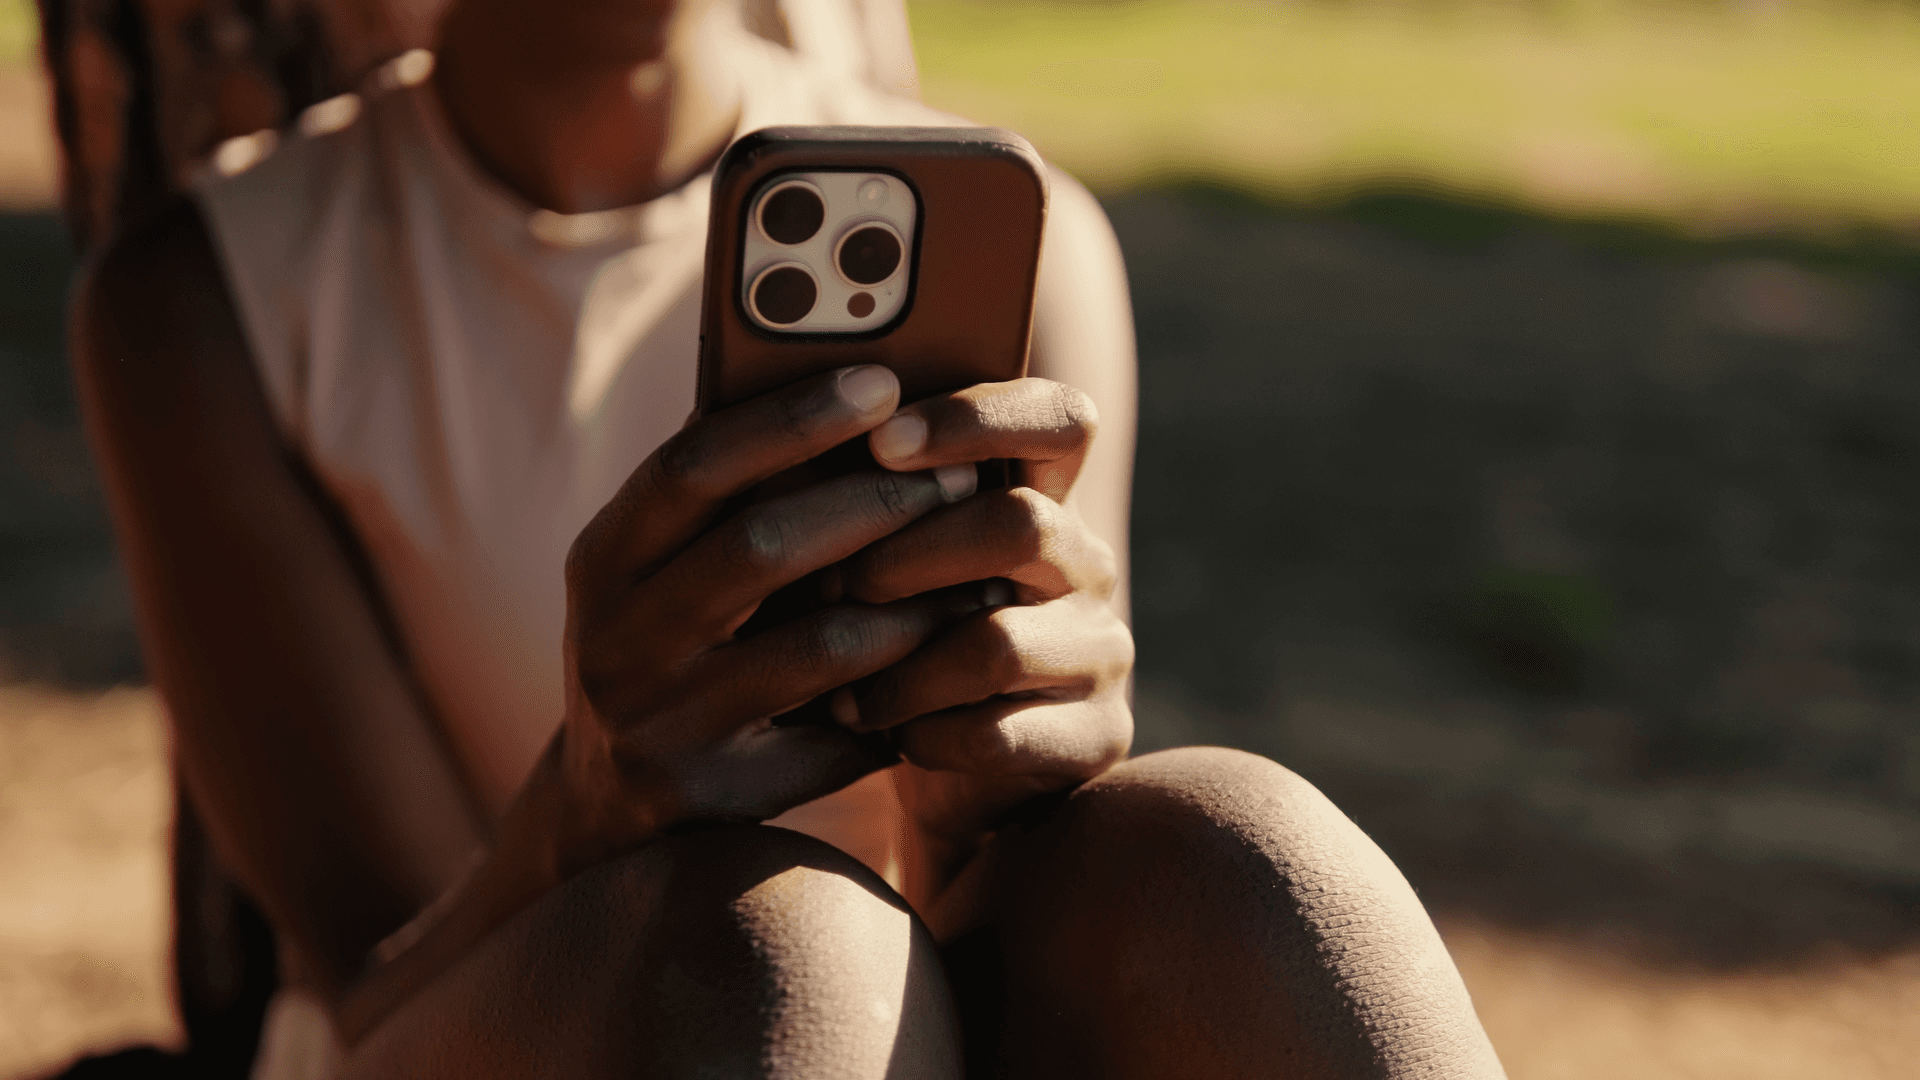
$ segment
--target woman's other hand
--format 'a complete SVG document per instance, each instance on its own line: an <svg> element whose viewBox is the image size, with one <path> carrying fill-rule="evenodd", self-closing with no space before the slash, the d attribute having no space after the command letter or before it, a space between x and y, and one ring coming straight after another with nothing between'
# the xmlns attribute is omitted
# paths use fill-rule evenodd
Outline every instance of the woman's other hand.
<svg viewBox="0 0 1920 1080"><path fill-rule="evenodd" d="M570 809L560 858L576 870L687 821L758 821L833 791L896 759L885 738L831 726L775 726L772 717L905 658L947 625L980 606L977 590L913 591L875 603L852 598L737 640L734 634L773 591L858 551L972 490L972 468L860 472L752 504L719 521L734 495L882 424L898 404L898 382L886 368L863 365L816 377L692 422L649 457L579 536L567 558L566 709L558 754Z"/></svg>
<svg viewBox="0 0 1920 1080"><path fill-rule="evenodd" d="M888 731L909 766L908 801L920 827L935 836L959 843L1032 795L1073 787L1125 757L1133 734L1126 687L1134 656L1131 634L1113 603L1119 568L1112 547L1090 529L1067 499L1095 438L1097 415L1089 396L1046 379L983 385L909 405L872 432L869 445L883 466L909 474L998 458L1016 461L1017 486L980 493L930 513L863 550L829 575L829 588L848 600L884 606L964 582L993 579L1001 596L860 687L840 690L832 701L834 714L852 732Z"/></svg>

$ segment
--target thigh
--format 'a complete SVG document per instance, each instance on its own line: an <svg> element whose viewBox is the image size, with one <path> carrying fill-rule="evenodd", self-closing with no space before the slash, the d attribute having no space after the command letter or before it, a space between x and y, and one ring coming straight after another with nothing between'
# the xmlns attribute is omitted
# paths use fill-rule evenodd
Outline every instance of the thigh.
<svg viewBox="0 0 1920 1080"><path fill-rule="evenodd" d="M1127 762L1075 791L1035 827L1006 833L987 927L948 945L955 970L976 973L956 981L969 1019L999 1016L990 1038L998 1040L998 1068L976 1074L1034 1078L1072 1072L1109 1077L1498 1077L1502 1073L1451 960L1414 892L1382 852L1310 784L1268 760L1234 751L1206 748L1163 752Z"/></svg>
<svg viewBox="0 0 1920 1080"><path fill-rule="evenodd" d="M931 938L906 905L871 872L834 848L798 834L766 827L717 827L667 839L575 878L516 917L352 1049L345 1071L347 1077L937 1077L958 1076L958 1044L951 1000Z"/></svg>

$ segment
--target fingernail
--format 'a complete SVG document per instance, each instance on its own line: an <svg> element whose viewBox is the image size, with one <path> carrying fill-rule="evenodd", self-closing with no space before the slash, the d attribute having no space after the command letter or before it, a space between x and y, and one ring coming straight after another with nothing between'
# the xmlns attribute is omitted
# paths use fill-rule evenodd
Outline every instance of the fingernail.
<svg viewBox="0 0 1920 1080"><path fill-rule="evenodd" d="M842 687L832 694L829 701L829 711L836 722L846 727L856 727L859 722L859 712L857 700L850 688Z"/></svg>
<svg viewBox="0 0 1920 1080"><path fill-rule="evenodd" d="M894 416L872 431L870 438L870 446L876 457L882 461L902 461L920 452L926 444L928 433L926 422L915 414L901 413Z"/></svg>
<svg viewBox="0 0 1920 1080"><path fill-rule="evenodd" d="M956 502L969 496L976 490L978 480L976 467L971 463L964 463L939 467L933 470L933 474L946 502L951 503Z"/></svg>
<svg viewBox="0 0 1920 1080"><path fill-rule="evenodd" d="M1014 601L1013 592L1008 582L997 578L985 582L983 593L983 600L986 607L1008 606Z"/></svg>
<svg viewBox="0 0 1920 1080"><path fill-rule="evenodd" d="M897 380L889 369L877 365L868 365L850 369L842 373L839 380L839 393L857 412L868 413L892 404L897 388Z"/></svg>

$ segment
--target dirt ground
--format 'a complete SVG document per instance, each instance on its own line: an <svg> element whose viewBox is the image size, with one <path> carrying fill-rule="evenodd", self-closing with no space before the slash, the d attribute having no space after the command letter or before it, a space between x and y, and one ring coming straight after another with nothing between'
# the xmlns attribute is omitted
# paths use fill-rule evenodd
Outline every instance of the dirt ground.
<svg viewBox="0 0 1920 1080"><path fill-rule="evenodd" d="M1135 523L1140 747L1223 742L1275 756L1322 786L1390 851L1436 913L1513 1077L1920 1077L1920 720L1920 425L1919 335L1908 256L1860 243L1813 247L1656 242L1630 229L1577 230L1433 196L1355 201L1319 211L1253 206L1205 192L1164 190L1109 199L1133 277L1142 351L1142 423ZM49 214L0 214L0 684L0 973L0 1076L29 1075L87 1047L172 1037L164 970L167 774L159 713L141 678L128 607L60 361L59 314L71 259Z"/></svg>
<svg viewBox="0 0 1920 1080"><path fill-rule="evenodd" d="M9 868L0 895L0 1076L32 1076L80 1049L177 1038L163 977L166 952L165 831L168 790L163 723L151 693L138 690L78 693L17 688L0 691L0 865ZM1442 911L1442 929L1495 1044L1514 1080L1703 1080L1909 1077L1920 1058L1920 955L1828 960L1770 972L1677 971L1634 960L1606 947Z"/></svg>
<svg viewBox="0 0 1920 1080"><path fill-rule="evenodd" d="M166 840L171 798L164 729L150 693L137 690L77 694L17 687L0 691L0 865L7 869L0 891L0 1076L15 1076L56 1064L80 1049L136 1041L171 1041L176 1031L165 980L168 929Z"/></svg>

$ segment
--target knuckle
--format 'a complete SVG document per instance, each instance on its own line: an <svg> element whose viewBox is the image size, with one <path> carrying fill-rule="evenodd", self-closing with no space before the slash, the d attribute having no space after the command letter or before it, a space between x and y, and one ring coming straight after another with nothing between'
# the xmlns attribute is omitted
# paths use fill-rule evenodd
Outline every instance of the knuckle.
<svg viewBox="0 0 1920 1080"><path fill-rule="evenodd" d="M1050 405L1057 430L1075 434L1081 444L1090 443L1098 429L1098 410L1091 396L1080 390L1062 383L1055 382L1050 384L1052 389Z"/></svg>
<svg viewBox="0 0 1920 1080"><path fill-rule="evenodd" d="M1131 712L1123 706L1103 710L1094 752L1087 758L1084 776L1088 778L1102 774L1126 759L1130 751L1134 733L1134 725Z"/></svg>
<svg viewBox="0 0 1920 1080"><path fill-rule="evenodd" d="M1090 591L1103 600L1111 599L1117 587L1119 576L1119 559L1112 545L1101 538L1090 533L1085 537L1083 545L1086 581Z"/></svg>
<svg viewBox="0 0 1920 1080"><path fill-rule="evenodd" d="M802 672L813 672L828 667L828 660L832 647L832 633L819 620L800 634L795 644L795 662Z"/></svg>
<svg viewBox="0 0 1920 1080"><path fill-rule="evenodd" d="M596 521L583 528L569 546L563 563L563 578L568 594L577 597L590 589L594 579L598 561L597 554Z"/></svg>
<svg viewBox="0 0 1920 1080"><path fill-rule="evenodd" d="M677 433L660 446L653 456L651 469L655 487L667 494L686 496L698 496L706 494L712 454L706 443L695 435L688 432Z"/></svg>
<svg viewBox="0 0 1920 1080"><path fill-rule="evenodd" d="M749 572L764 573L776 570L784 564L792 543L792 538L784 520L776 515L758 511L749 511L737 519L723 534L723 551L729 562Z"/></svg>
<svg viewBox="0 0 1920 1080"><path fill-rule="evenodd" d="M915 487L920 481L909 474L887 472L877 476L870 490L873 503L874 516L884 521L894 519L908 513L914 502L913 496Z"/></svg>
<svg viewBox="0 0 1920 1080"><path fill-rule="evenodd" d="M834 398L833 384L829 381L826 385L812 388L805 392L780 394L772 400L771 414L772 430L781 441L794 441L803 439L811 433L818 419L826 410Z"/></svg>
<svg viewBox="0 0 1920 1080"><path fill-rule="evenodd" d="M1104 661L1100 666L1104 681L1110 684L1120 684L1131 672L1136 660L1136 644L1129 628L1116 618L1110 628L1108 647L1105 652Z"/></svg>
<svg viewBox="0 0 1920 1080"><path fill-rule="evenodd" d="M585 637L571 648L570 664L575 688L595 716L616 717L622 715L631 703L633 681L622 661L623 651L612 647L603 633Z"/></svg>
<svg viewBox="0 0 1920 1080"><path fill-rule="evenodd" d="M1097 694L1107 694L1125 686L1136 659L1136 645L1130 627L1103 602L1080 597L1064 599L1045 606L1044 610L1058 611L1056 626L1068 629L1073 636L1072 665L1086 689Z"/></svg>
<svg viewBox="0 0 1920 1080"><path fill-rule="evenodd" d="M1023 655L1017 637L1008 624L1008 620L1004 612L991 612L980 620L976 638L975 661L987 675L988 683L998 691L1018 684L1023 681L1027 672L1026 659Z"/></svg>
<svg viewBox="0 0 1920 1080"><path fill-rule="evenodd" d="M958 734L962 752L980 771L991 774L1007 774L1020 772L1023 761L1023 740L1010 731L1005 723L974 724Z"/></svg>
<svg viewBox="0 0 1920 1080"><path fill-rule="evenodd" d="M802 661L811 671L822 672L843 670L856 663L870 651L874 635L869 623L852 612L842 610L823 613L801 638Z"/></svg>
<svg viewBox="0 0 1920 1080"><path fill-rule="evenodd" d="M976 387L952 396L939 409L938 426L963 438L971 438L1002 431L1014 426L1013 420L1017 414L1017 394L1009 394L997 387Z"/></svg>
<svg viewBox="0 0 1920 1080"><path fill-rule="evenodd" d="M966 398L963 419L974 428L991 431L1009 427L1018 413L1017 398L1011 395L997 394Z"/></svg>
<svg viewBox="0 0 1920 1080"><path fill-rule="evenodd" d="M600 716L618 716L623 710L624 702L620 693L623 683L614 673L598 665L583 665L575 675L580 695L588 704L593 713Z"/></svg>
<svg viewBox="0 0 1920 1080"><path fill-rule="evenodd" d="M1050 539L1057 530L1058 505L1033 488L1020 487L1007 490L1003 499L999 500L999 520L995 522L995 532L1004 542L1016 549L1024 564L1034 562L1042 558L1049 546Z"/></svg>

